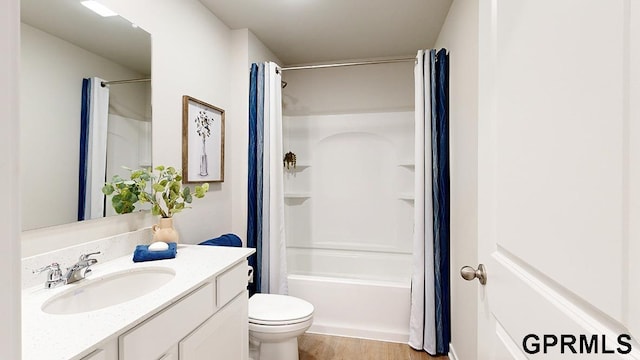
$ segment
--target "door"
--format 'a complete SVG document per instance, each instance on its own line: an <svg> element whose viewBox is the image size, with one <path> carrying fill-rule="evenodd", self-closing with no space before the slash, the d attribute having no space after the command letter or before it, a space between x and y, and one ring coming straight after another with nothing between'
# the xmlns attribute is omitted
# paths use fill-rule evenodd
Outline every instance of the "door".
<svg viewBox="0 0 640 360"><path fill-rule="evenodd" d="M640 58L639 2L626 0L481 0L479 23L479 102L478 205L479 261L487 266L487 285L479 287L478 359L519 359L534 358L557 359L597 359L640 358L640 347L636 341L640 335L640 295L639 264L640 116L639 76Z"/></svg>

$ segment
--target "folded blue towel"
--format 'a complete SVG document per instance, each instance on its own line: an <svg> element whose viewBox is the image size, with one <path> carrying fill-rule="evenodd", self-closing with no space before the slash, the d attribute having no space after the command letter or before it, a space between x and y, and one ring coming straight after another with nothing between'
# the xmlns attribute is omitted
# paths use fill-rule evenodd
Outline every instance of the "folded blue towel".
<svg viewBox="0 0 640 360"><path fill-rule="evenodd" d="M237 235L233 234L224 234L219 237L212 239L199 243L199 245L221 246L238 247L242 247L242 241Z"/></svg>
<svg viewBox="0 0 640 360"><path fill-rule="evenodd" d="M169 248L167 250L159 251L149 251L148 249L149 245L137 245L133 257L133 261L138 262L158 260L175 258L177 253L177 243L173 242L168 243Z"/></svg>

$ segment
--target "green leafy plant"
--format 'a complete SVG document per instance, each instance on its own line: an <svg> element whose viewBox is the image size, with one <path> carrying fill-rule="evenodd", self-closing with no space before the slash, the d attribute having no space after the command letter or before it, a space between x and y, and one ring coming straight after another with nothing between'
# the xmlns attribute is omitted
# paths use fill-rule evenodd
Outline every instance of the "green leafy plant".
<svg viewBox="0 0 640 360"><path fill-rule="evenodd" d="M134 209L137 202L151 204L152 215L159 215L164 218L169 218L186 208L192 203L193 197L200 198L204 197L209 188L208 182L196 187L192 195L190 187L182 187L182 177L176 169L172 167L157 166L153 171L147 168L131 170L130 179L124 179L117 175L113 177L111 182L106 182L101 191L108 196L112 195L112 204L115 210L119 214L131 213Z"/></svg>

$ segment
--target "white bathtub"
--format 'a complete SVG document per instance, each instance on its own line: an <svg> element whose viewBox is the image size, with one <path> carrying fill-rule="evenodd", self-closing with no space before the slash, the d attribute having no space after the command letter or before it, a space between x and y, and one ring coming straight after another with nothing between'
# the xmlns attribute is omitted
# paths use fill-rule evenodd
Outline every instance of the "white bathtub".
<svg viewBox="0 0 640 360"><path fill-rule="evenodd" d="M289 294L307 300L315 306L314 321L308 332L314 333L354 337L386 341L406 343L408 338L410 299L410 283L376 281L372 280L357 280L301 275L288 275Z"/></svg>

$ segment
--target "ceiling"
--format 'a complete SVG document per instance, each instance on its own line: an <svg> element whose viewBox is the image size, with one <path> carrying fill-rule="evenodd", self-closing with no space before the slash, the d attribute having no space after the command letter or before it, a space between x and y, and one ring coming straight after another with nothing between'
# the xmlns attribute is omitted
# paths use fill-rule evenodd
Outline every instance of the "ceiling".
<svg viewBox="0 0 640 360"><path fill-rule="evenodd" d="M355 59L364 59L403 56L413 56L418 49L432 48L443 24L452 0L199 0L231 29L239 29L248 28L280 59L283 65L303 64Z"/></svg>
<svg viewBox="0 0 640 360"><path fill-rule="evenodd" d="M80 0L59 0L53 1L31 0L21 0L21 21L27 24L129 68L147 76L151 74L151 46L150 35L140 28L134 28L130 22L119 16L103 18L80 4Z"/></svg>
<svg viewBox="0 0 640 360"><path fill-rule="evenodd" d="M231 29L250 29L281 61L281 65L289 65L328 62L346 60L413 56L417 50L433 47L452 1L447 0L199 0ZM90 51L145 74L150 74L150 47L149 34L138 28L133 29L128 21L120 17L102 18L80 5L78 0L59 0L53 1L31 0L21 0L21 17L23 22L73 43Z"/></svg>

